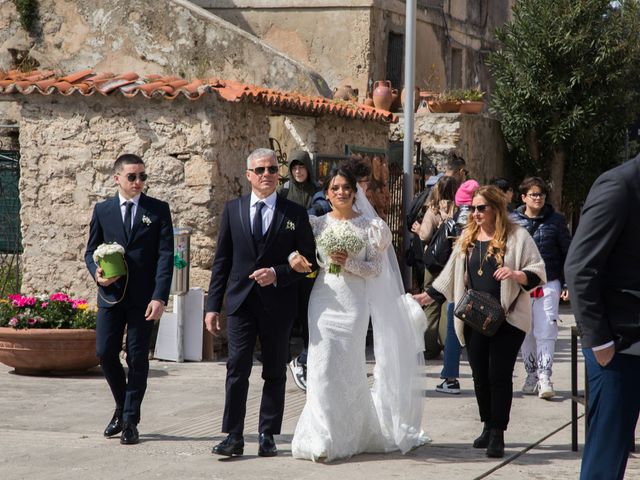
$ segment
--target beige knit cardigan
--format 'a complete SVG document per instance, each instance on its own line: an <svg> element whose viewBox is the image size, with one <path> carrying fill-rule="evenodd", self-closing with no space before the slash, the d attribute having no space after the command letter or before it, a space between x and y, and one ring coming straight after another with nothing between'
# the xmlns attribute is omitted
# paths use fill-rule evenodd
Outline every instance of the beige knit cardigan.
<svg viewBox="0 0 640 480"><path fill-rule="evenodd" d="M541 284L546 283L545 264L532 237L524 228L514 225L508 236L504 261L504 265L514 270L528 271L537 275L541 280ZM457 304L464 294L465 290L464 280L466 269L465 253L461 252L459 244L456 244L450 258L443 270L431 286L446 297L448 301ZM507 322L527 333L530 331L532 319L530 297L522 286L514 280L509 279L501 281L500 290L501 304L506 311L521 290L522 291L513 311L507 317ZM464 331L464 323L455 316L455 328L456 334L462 346L465 346Z"/></svg>

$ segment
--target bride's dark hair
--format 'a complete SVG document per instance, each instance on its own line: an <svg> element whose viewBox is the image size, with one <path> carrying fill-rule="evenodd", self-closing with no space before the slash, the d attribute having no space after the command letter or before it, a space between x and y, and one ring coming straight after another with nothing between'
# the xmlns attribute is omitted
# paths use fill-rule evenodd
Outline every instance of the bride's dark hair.
<svg viewBox="0 0 640 480"><path fill-rule="evenodd" d="M341 166L337 167L333 167L326 178L323 187L324 192L325 196L334 178L338 176L344 177L348 184L352 188L354 195L357 190L357 183L356 179L351 171Z"/></svg>

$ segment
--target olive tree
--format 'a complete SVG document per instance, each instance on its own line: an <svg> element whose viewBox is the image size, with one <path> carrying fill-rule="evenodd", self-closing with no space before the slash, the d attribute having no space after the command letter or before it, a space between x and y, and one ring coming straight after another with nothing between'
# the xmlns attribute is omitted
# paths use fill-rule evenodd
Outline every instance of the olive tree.
<svg viewBox="0 0 640 480"><path fill-rule="evenodd" d="M638 84L640 80L640 27L638 3L634 0L614 2L607 0L518 0L514 7L512 20L496 31L499 48L489 57L488 64L496 83L491 96L491 110L499 116L505 138L514 152L518 169L523 174L537 174L549 180L552 190L549 200L557 208L561 208L563 199L568 204L580 203L596 176L619 160L627 128L638 113Z"/></svg>

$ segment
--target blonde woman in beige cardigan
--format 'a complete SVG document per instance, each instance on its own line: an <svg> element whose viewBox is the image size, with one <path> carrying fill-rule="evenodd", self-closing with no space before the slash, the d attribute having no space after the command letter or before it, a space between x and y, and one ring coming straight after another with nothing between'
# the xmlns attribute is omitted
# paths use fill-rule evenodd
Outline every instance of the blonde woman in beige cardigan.
<svg viewBox="0 0 640 480"><path fill-rule="evenodd" d="M465 293L465 277L467 273L470 288L486 292L498 299L505 310L517 299L515 307L493 337L488 337L468 327L459 318L455 319L456 333L462 345L467 347L468 356L473 376L475 392L481 420L485 424L482 433L473 443L473 448L486 448L486 456L499 458L504 456L504 432L508 424L513 392L512 376L519 349L531 325L531 313L529 295L519 293L536 287L546 281L544 264L534 241L525 229L510 222L504 194L494 186L483 186L476 191L472 200L471 217L448 262L441 274L424 293L415 295L416 300L422 304L445 300L458 302Z"/></svg>

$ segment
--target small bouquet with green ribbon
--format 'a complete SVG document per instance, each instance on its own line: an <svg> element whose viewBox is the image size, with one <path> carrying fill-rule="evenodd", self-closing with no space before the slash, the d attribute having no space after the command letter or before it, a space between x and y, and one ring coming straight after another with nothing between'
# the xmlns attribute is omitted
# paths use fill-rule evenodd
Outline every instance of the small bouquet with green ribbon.
<svg viewBox="0 0 640 480"><path fill-rule="evenodd" d="M317 239L317 245L329 255L339 252L346 252L351 255L357 254L365 245L363 240L357 233L348 221L341 221L332 224L325 229ZM341 270L341 266L337 264L329 263L329 273L335 274L339 274Z"/></svg>
<svg viewBox="0 0 640 480"><path fill-rule="evenodd" d="M105 243L98 246L93 254L93 260L103 271L102 277L106 279L126 275L127 271L124 259L125 250L122 246L115 242L111 243Z"/></svg>

